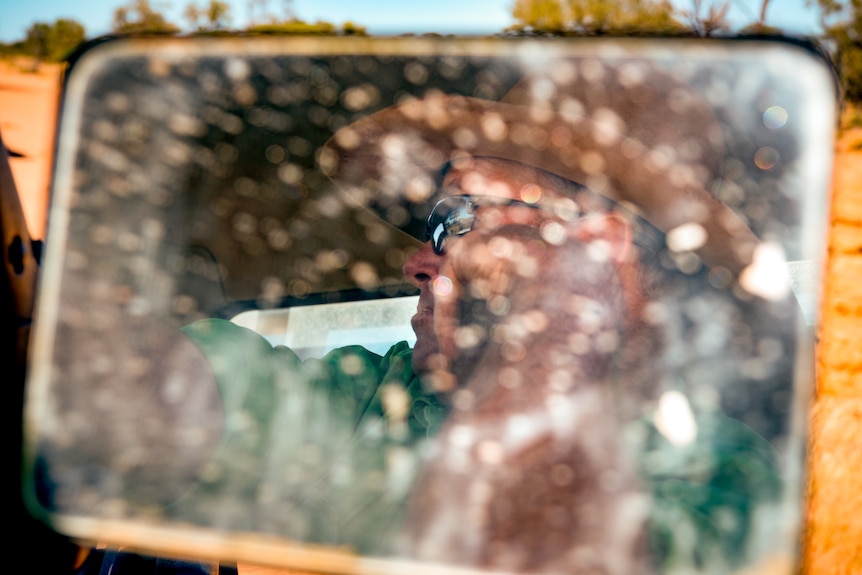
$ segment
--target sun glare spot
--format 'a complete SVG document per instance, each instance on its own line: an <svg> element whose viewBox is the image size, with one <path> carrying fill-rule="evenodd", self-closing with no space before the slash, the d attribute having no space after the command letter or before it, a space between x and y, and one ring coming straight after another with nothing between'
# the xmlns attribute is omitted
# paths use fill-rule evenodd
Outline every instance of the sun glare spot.
<svg viewBox="0 0 862 575"><path fill-rule="evenodd" d="M677 391L667 391L660 396L658 409L655 415L654 422L660 433L664 436L673 444L681 447L691 444L697 436L697 426L687 398L681 393Z"/></svg>
<svg viewBox="0 0 862 575"><path fill-rule="evenodd" d="M740 276L740 285L750 293L771 300L778 300L786 296L791 288L789 273L787 269L787 263L781 246L774 243L765 243L758 246L754 254L753 262L743 270Z"/></svg>

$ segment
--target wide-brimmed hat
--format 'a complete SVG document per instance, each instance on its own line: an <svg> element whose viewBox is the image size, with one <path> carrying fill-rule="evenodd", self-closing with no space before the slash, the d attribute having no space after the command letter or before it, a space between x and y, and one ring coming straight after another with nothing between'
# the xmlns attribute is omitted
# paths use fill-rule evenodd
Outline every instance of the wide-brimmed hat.
<svg viewBox="0 0 862 575"><path fill-rule="evenodd" d="M494 157L530 165L578 183L633 210L665 234L684 230L689 238L681 244L697 253L709 267L721 266L736 274L749 263L758 240L740 217L709 191L719 180L724 155L722 127L709 103L689 84L650 63L626 60L612 64L596 60L561 61L524 77L498 101L434 92L388 107L342 128L328 141L320 156L321 169L355 201L372 209L390 223L424 241L422 222L437 191L436 184L441 167L462 155Z"/></svg>

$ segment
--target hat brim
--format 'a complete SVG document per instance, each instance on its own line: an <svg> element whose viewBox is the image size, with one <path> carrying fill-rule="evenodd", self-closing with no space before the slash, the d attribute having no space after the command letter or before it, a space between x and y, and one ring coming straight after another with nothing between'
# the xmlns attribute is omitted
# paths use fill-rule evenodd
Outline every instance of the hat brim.
<svg viewBox="0 0 862 575"><path fill-rule="evenodd" d="M685 162L667 140L660 145L630 136L638 124L623 115L603 112L591 115L544 105L531 105L436 93L386 108L353 123L339 131L328 142L321 155L321 167L332 180L392 224L423 241L424 230L419 224L436 192L435 179L442 165L463 154L498 158L530 165L583 185L633 209L665 234L692 224L701 231L702 240L691 247L710 268L721 266L736 275L749 264L758 241L741 217L706 189L715 171L703 162L704 153ZM647 120L662 129L672 125L678 146L693 145L685 139L685 130L706 129L704 108L688 106L678 118L656 116Z"/></svg>

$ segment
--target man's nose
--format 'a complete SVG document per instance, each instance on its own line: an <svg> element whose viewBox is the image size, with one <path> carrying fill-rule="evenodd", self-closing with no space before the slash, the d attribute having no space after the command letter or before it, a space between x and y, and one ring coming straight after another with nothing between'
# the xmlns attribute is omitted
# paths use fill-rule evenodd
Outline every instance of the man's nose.
<svg viewBox="0 0 862 575"><path fill-rule="evenodd" d="M425 287L432 280L439 274L439 263L440 257L433 250L431 242L426 242L421 248L407 259L403 266L403 275L410 283L421 289Z"/></svg>

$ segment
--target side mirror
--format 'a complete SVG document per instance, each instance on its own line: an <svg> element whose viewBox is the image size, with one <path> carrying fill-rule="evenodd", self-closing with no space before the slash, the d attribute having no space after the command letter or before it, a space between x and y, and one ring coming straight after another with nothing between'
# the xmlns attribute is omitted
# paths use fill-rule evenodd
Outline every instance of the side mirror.
<svg viewBox="0 0 862 575"><path fill-rule="evenodd" d="M836 96L829 66L809 47L778 41L663 39L417 38L245 38L123 39L96 45L77 60L68 78L28 383L25 456L31 510L59 531L77 539L158 554L260 563L325 572L433 570L715 572L779 564L792 571L801 521L806 407L813 384L813 343L823 257Z"/></svg>

